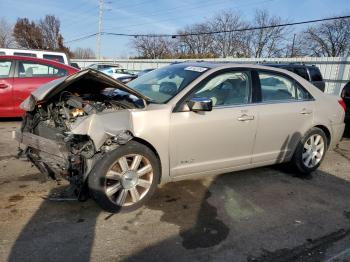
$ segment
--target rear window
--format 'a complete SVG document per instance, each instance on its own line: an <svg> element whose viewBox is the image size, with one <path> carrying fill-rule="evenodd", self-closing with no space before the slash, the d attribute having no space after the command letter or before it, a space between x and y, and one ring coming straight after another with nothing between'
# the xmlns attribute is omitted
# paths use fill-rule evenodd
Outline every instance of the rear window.
<svg viewBox="0 0 350 262"><path fill-rule="evenodd" d="M34 62L20 61L19 64L19 77L24 77L22 78L29 77L61 77L67 75L67 71L64 69L49 65L45 64L36 63Z"/></svg>
<svg viewBox="0 0 350 262"><path fill-rule="evenodd" d="M311 81L323 81L322 76L319 69L316 67L309 67L309 71L311 79Z"/></svg>
<svg viewBox="0 0 350 262"><path fill-rule="evenodd" d="M61 63L64 63L64 59L63 56L59 55L54 55L44 54L43 57L45 59L53 60Z"/></svg>
<svg viewBox="0 0 350 262"><path fill-rule="evenodd" d="M25 53L19 52L15 52L12 54L19 56L24 56L33 57L37 57L36 54L32 53Z"/></svg>

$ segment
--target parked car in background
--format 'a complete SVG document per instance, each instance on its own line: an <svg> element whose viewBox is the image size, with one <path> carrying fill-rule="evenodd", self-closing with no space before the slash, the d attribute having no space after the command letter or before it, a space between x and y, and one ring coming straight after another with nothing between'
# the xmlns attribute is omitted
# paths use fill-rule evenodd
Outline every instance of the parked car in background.
<svg viewBox="0 0 350 262"><path fill-rule="evenodd" d="M122 67L118 64L108 63L94 63L96 64L91 64L86 68L89 68L97 70L101 70L109 68L118 68Z"/></svg>
<svg viewBox="0 0 350 262"><path fill-rule="evenodd" d="M77 65L79 64L75 62L71 62L70 65L71 66L80 70L81 69L79 65Z"/></svg>
<svg viewBox="0 0 350 262"><path fill-rule="evenodd" d="M137 75L132 73L126 69L120 68L106 68L108 69L99 70L102 72L106 74L115 79L117 79L122 82L125 83L129 82L134 79L137 78Z"/></svg>
<svg viewBox="0 0 350 262"><path fill-rule="evenodd" d="M23 56L0 56L0 117L17 117L22 115L24 111L19 108L20 103L27 98L30 93L45 83L61 77L69 75L77 72L77 69L67 65L50 60Z"/></svg>
<svg viewBox="0 0 350 262"><path fill-rule="evenodd" d="M319 167L327 151L337 145L344 131L344 109L339 98L325 94L303 78L282 69L255 65L198 63L180 63L157 69L138 78L126 85L96 70L88 69L47 84L34 92L21 106L27 112L21 129L17 130L15 137L21 143L27 146L23 153L44 174L54 177L62 175L68 179L80 197L88 187L90 194L102 208L111 212L130 211L140 207L151 197L159 183L190 179L279 163L291 162L298 174L308 174Z"/></svg>
<svg viewBox="0 0 350 262"><path fill-rule="evenodd" d="M325 91L325 81L324 81L321 73L318 67L314 65L308 65L297 63L290 63L286 64L276 63L272 63L270 64L265 64L263 65L268 66L280 68L290 71L300 76L310 82L318 88L323 92Z"/></svg>
<svg viewBox="0 0 350 262"><path fill-rule="evenodd" d="M342 90L341 95L342 98L344 102L346 109L345 123L350 124L350 80L344 87Z"/></svg>
<svg viewBox="0 0 350 262"><path fill-rule="evenodd" d="M22 49L18 49L0 48L0 55L6 55L25 56L51 60L69 65L69 60L66 54L62 52L57 52L46 50L38 50Z"/></svg>
<svg viewBox="0 0 350 262"><path fill-rule="evenodd" d="M137 73L138 78L139 77L145 74L154 70L156 69L154 68L148 68L150 69L146 69L141 71Z"/></svg>

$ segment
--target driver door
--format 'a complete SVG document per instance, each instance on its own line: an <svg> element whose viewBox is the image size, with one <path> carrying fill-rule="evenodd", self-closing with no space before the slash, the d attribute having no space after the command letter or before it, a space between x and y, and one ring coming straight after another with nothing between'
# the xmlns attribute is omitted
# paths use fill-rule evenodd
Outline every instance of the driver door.
<svg viewBox="0 0 350 262"><path fill-rule="evenodd" d="M240 166L245 166L250 164L257 124L257 112L255 106L251 105L252 89L252 79L249 71L226 71L218 73L201 83L194 90L188 97L187 102L193 97L210 98L213 103L212 111L195 112L187 110L183 110L179 112L173 112L171 116L170 135L170 172L171 176L179 176L201 174L209 174L226 172L231 171Z"/></svg>

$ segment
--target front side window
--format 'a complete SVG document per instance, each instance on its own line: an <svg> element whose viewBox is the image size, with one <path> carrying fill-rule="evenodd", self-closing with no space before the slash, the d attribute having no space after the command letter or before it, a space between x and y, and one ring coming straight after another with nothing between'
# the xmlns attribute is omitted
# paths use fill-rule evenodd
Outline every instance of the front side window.
<svg viewBox="0 0 350 262"><path fill-rule="evenodd" d="M0 61L0 78L8 78L10 74L10 71L12 63L11 61Z"/></svg>
<svg viewBox="0 0 350 262"><path fill-rule="evenodd" d="M259 76L261 88L262 102L280 101L289 100L293 101L294 100L309 100L313 97L302 87L295 81L289 78L279 75L271 73L259 72Z"/></svg>
<svg viewBox="0 0 350 262"><path fill-rule="evenodd" d="M206 71L209 69L201 66L191 66L184 64L175 64L177 65L172 65L155 70L143 75L128 83L128 86L134 89L144 95L148 97L155 103L165 103L171 99L187 86L190 83L197 78Z"/></svg>
<svg viewBox="0 0 350 262"><path fill-rule="evenodd" d="M19 77L61 77L67 75L67 71L66 70L49 65L26 61L20 61L19 64Z"/></svg>
<svg viewBox="0 0 350 262"><path fill-rule="evenodd" d="M250 101L251 86L250 73L248 72L227 72L216 76L207 82L202 85L199 89L192 97L207 98L211 99L214 107L221 106L227 106L245 104L249 103Z"/></svg>

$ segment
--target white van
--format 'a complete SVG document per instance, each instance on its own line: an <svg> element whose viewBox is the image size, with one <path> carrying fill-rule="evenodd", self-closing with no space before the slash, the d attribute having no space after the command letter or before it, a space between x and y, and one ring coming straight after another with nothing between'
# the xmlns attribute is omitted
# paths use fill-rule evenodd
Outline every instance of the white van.
<svg viewBox="0 0 350 262"><path fill-rule="evenodd" d="M58 52L42 50L19 49L18 49L0 48L0 55L8 55L27 56L39 58L52 60L69 65L69 61L67 56L66 54L62 52Z"/></svg>

